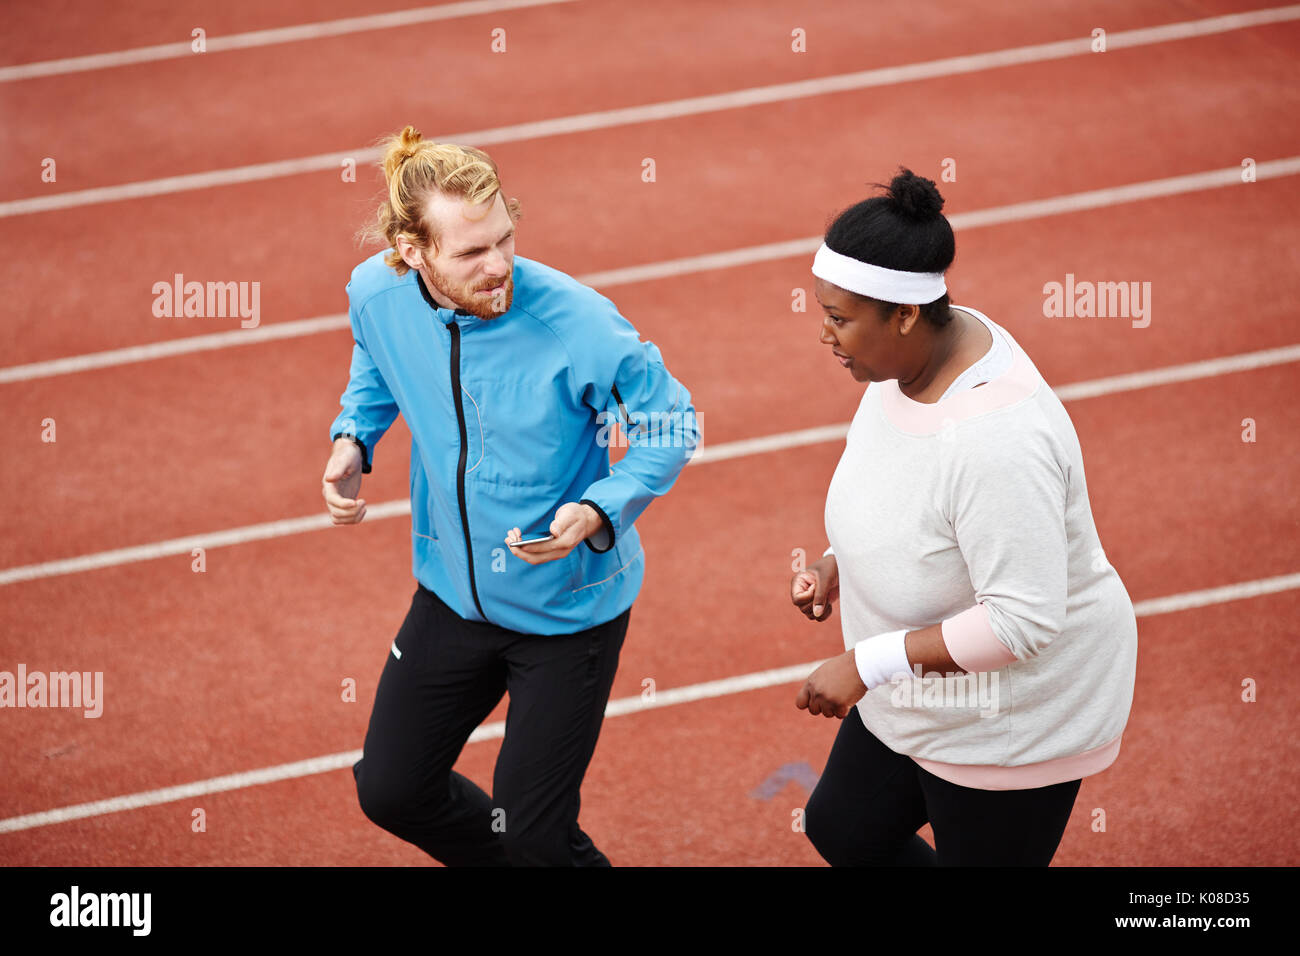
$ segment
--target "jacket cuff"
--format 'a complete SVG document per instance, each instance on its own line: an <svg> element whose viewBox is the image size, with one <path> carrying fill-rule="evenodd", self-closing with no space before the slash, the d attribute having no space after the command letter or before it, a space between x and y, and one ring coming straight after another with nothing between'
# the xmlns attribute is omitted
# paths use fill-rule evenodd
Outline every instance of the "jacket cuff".
<svg viewBox="0 0 1300 956"><path fill-rule="evenodd" d="M603 528L587 538L585 542L594 553L603 553L608 551L613 547L615 534L612 523L604 511L597 503L590 499L582 499L579 503L592 507L599 515L603 523ZM593 539L600 539L605 547L598 547L593 543Z"/></svg>
<svg viewBox="0 0 1300 956"><path fill-rule="evenodd" d="M362 457L362 473L365 474L371 473L372 467L369 458L368 450L364 442L352 434L341 432L332 436L334 441L340 438L347 438L351 440L360 448Z"/></svg>

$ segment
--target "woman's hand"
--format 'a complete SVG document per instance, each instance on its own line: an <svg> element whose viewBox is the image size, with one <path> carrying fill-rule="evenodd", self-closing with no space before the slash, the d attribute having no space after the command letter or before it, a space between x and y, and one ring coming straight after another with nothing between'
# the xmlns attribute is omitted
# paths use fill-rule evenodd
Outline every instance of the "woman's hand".
<svg viewBox="0 0 1300 956"><path fill-rule="evenodd" d="M812 621L823 621L830 617L832 612L832 601L839 596L838 568L835 556L831 553L793 576L791 584L791 596L793 604Z"/></svg>
<svg viewBox="0 0 1300 956"><path fill-rule="evenodd" d="M825 662L807 678L796 699L796 707L806 709L812 714L841 718L845 717L854 704L867 693L867 688L858 673L855 650L851 648L842 654Z"/></svg>

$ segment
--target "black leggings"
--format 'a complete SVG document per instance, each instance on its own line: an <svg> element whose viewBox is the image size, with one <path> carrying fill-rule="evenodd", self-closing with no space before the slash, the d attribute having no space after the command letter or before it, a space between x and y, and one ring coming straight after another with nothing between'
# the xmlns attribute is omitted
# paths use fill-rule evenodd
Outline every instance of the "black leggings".
<svg viewBox="0 0 1300 956"><path fill-rule="evenodd" d="M465 621L429 590L420 585L394 644L401 657L390 651L376 693L362 758L353 768L361 809L375 823L447 865L552 865L609 866L609 862L579 825L580 786L594 750L630 617L630 609L608 622L571 634L548 636L526 635L484 623ZM510 702L491 795L452 768L470 734L509 691Z"/></svg>
<svg viewBox="0 0 1300 956"><path fill-rule="evenodd" d="M805 833L823 858L834 866L1047 866L1057 850L1081 784L1081 779L1025 790L981 790L956 785L927 772L909 757L890 750L866 728L855 707L842 721L825 769L806 806ZM928 821L933 828L934 850L916 832Z"/></svg>

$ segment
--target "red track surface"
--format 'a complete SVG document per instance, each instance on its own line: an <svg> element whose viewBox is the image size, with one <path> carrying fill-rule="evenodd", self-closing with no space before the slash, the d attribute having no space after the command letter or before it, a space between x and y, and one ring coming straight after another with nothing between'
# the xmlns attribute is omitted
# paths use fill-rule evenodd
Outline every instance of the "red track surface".
<svg viewBox="0 0 1300 956"><path fill-rule="evenodd" d="M1050 3L1015 19L993 1L929 16L911 3L880 4L869 19L778 2L635 5L580 3L0 85L6 142L0 197L11 199L352 149L411 121L430 136L1056 40L1255 8L1247 3ZM954 213L1300 154L1294 67L1300 24L1284 24L1140 48L489 147L526 211L517 251L577 274L819 234L830 216L903 164L938 180L942 158L957 159L958 182L939 183ZM360 748L378 674L411 595L408 520L395 518L210 550L203 575L183 555L0 586L0 669L104 671L107 703L98 721L64 710L0 710L0 819ZM0 539L0 570L323 511L318 488L351 340L341 331L2 385L12 502ZM959 232L952 295L1008 327L1054 386L1296 343L1298 180L1287 178ZM1285 677L1300 663L1292 631L1300 597L1295 590L1142 619L1136 699L1118 763L1085 781L1055 863L1063 865L1296 864L1296 719ZM5 366L238 328L238 320L154 318L151 285L172 278L261 282L262 324L337 313L377 183L367 170L351 185L330 172L0 219ZM1298 571L1295 364L1071 401L1101 538L1135 602ZM822 502L841 447L833 442L691 467L639 522L649 563L612 696L635 697L648 676L665 689L800 663L841 649L838 621L813 627L788 604L791 549L823 550ZM769 801L750 794L782 764L823 765L836 725L795 710L789 684L607 719L583 792L583 826L616 864L812 864L820 858L789 823L808 794L794 781ZM848 420L862 393L817 342L819 316L790 312L791 289L809 285L809 260L797 258L617 287L608 293L692 392L710 445ZM428 858L367 822L345 770L0 835L5 864L421 864ZM24 62L175 41L200 24L212 35L298 23L295 4L231 3L214 20L172 3L130 21L93 23L17 9L0 61ZM1070 272L1082 279L1151 282L1152 320L1042 318L1042 286ZM379 446L363 495L372 503L405 497L409 437L400 421ZM459 769L486 784L498 742L468 745ZM313 10L319 20L363 13L336 0ZM507 26L509 54L488 53L489 29ZM788 52L793 27L808 29L809 55ZM58 159L58 184L39 182L42 157ZM37 440L44 417L57 419L57 443ZM207 833L190 832L192 808L206 809ZM1257 421L1258 442L1241 442L1242 418ZM340 701L340 681L357 680L357 702ZM640 181L645 156L657 160L657 182ZM1256 704L1239 698L1246 677L1260 686ZM1091 831L1094 808L1106 810L1107 832Z"/></svg>

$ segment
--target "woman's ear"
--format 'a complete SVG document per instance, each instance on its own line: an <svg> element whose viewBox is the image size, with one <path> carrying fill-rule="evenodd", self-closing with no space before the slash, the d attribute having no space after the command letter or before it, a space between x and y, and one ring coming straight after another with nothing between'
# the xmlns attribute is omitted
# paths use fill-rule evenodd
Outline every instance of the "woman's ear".
<svg viewBox="0 0 1300 956"><path fill-rule="evenodd" d="M895 306L890 318L897 318L899 334L906 335L910 333L920 318L920 307L912 304L900 304Z"/></svg>

